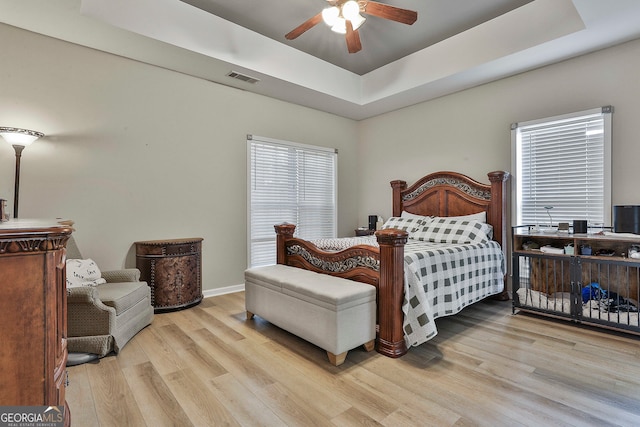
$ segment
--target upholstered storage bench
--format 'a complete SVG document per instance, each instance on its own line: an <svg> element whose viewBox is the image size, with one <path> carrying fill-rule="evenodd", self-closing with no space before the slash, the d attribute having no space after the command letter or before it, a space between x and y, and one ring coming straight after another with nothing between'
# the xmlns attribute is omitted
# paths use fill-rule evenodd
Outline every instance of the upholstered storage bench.
<svg viewBox="0 0 640 427"><path fill-rule="evenodd" d="M370 285L298 268L280 265L251 268L245 271L245 301L248 319L252 319L254 314L326 350L330 362L337 366L343 363L349 350L362 345L369 351L373 350L376 333L375 329L376 313L376 289Z"/></svg>

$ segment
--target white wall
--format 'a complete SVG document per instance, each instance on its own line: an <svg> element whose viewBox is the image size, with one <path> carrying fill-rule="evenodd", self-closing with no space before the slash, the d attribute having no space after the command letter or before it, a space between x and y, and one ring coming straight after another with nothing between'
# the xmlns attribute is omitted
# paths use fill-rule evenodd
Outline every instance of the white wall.
<svg viewBox="0 0 640 427"><path fill-rule="evenodd" d="M361 162L359 217L375 212L387 218L391 213L391 190L388 182L394 179L404 179L410 184L427 173L442 170L461 171L482 182L488 182L487 172L495 170L511 170L510 124L514 122L524 121L609 105L614 105L613 124L613 153L612 204L640 204L640 191L638 187L638 162L640 158L640 84L640 40L638 40L484 85L360 122L359 158Z"/></svg>
<svg viewBox="0 0 640 427"><path fill-rule="evenodd" d="M242 284L246 261L246 134L252 134L316 145L339 148L339 232L343 235L353 231L357 224L356 142L358 126L354 121L209 82L0 24L0 47L3 55L0 70L0 126L24 127L44 132L47 136L25 149L22 156L19 217L63 217L75 220L76 238L84 256L92 257L103 270L135 265L134 241L203 236L203 288L212 289ZM8 212L12 212L14 150L4 141L0 147L0 198L9 199Z"/></svg>
<svg viewBox="0 0 640 427"><path fill-rule="evenodd" d="M640 203L636 167L640 154L640 79L640 40L628 43L356 123L346 119L245 92L60 41L0 24L0 44L3 54L0 70L0 125L33 128L48 134L23 152L20 206L20 217L64 217L76 220L76 237L85 255L94 258L104 270L135 265L132 242L140 240L203 236L203 279L205 290L241 284L246 263L246 160L245 141L246 133L339 148L339 235L350 235L357 225L366 225L367 214L376 213L388 217L391 212L391 179L404 179L410 183L429 172L440 170L461 171L485 183L488 170L510 169L510 123L613 104L613 204ZM13 149L6 144L0 146L0 197L13 200Z"/></svg>

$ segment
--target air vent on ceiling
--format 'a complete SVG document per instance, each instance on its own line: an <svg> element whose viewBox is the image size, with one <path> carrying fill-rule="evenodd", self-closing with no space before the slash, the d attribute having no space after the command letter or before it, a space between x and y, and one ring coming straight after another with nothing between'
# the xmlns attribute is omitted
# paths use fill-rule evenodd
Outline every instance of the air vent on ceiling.
<svg viewBox="0 0 640 427"><path fill-rule="evenodd" d="M260 81L260 79L256 78L243 74L242 74L238 72L232 71L227 74L227 76L249 83L254 84Z"/></svg>

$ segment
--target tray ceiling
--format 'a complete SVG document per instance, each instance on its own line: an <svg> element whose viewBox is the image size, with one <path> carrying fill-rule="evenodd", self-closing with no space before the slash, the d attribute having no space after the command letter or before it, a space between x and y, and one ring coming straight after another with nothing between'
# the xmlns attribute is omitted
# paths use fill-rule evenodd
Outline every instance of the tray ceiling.
<svg viewBox="0 0 640 427"><path fill-rule="evenodd" d="M418 21L411 26L369 16L360 31L363 49L355 54L347 54L345 39L321 23L293 41L285 40L284 35L327 5L325 0L62 0L44 2L37 0L0 0L0 22L211 81L357 120L370 117L634 39L640 38L640 0L562 0L385 0L380 2L418 11ZM253 78L256 82L229 77L230 72Z"/></svg>

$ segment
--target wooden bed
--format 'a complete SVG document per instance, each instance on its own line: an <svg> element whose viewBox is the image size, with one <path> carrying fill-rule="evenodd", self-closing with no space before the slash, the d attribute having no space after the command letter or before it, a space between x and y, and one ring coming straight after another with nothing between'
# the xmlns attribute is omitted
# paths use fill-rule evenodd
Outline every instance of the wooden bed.
<svg viewBox="0 0 640 427"><path fill-rule="evenodd" d="M389 357L400 357L408 351L404 338L402 305L404 293L404 246L407 241L407 232L395 229L380 230L375 233L379 247L360 245L337 252L324 252L310 242L294 237L295 225L291 224L275 225L277 236L277 263L306 269L371 284L377 288L378 311L376 349L380 353ZM391 182L393 193L393 216L399 217L403 211L423 216L460 216L486 211L487 222L493 226L493 239L506 249L506 204L508 172L498 171L488 173L490 184L483 184L460 173L443 171L429 174L408 187L406 181L396 180ZM508 299L508 295L506 289L498 296L502 299Z"/></svg>

